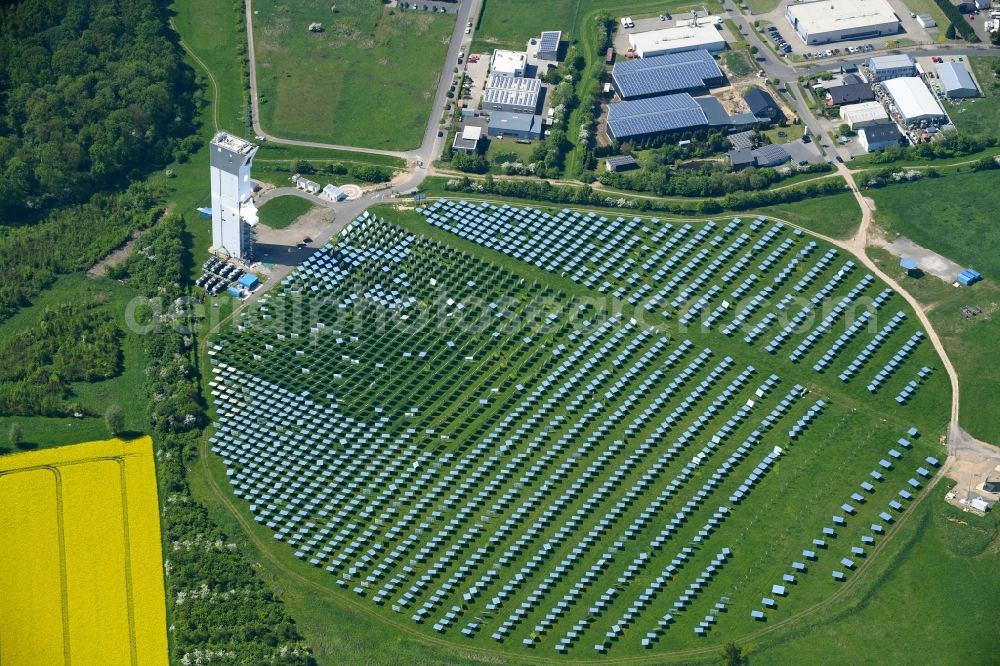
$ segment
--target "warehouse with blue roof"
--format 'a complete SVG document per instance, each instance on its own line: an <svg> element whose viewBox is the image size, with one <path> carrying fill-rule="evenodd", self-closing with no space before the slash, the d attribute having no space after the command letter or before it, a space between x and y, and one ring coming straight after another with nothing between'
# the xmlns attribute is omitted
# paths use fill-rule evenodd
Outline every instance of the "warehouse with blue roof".
<svg viewBox="0 0 1000 666"><path fill-rule="evenodd" d="M706 93L709 88L725 85L725 79L716 61L708 51L703 49L676 53L672 53L639 59L621 61L615 64L612 70L612 83L617 94L624 100L640 99L668 94L685 93Z"/></svg>

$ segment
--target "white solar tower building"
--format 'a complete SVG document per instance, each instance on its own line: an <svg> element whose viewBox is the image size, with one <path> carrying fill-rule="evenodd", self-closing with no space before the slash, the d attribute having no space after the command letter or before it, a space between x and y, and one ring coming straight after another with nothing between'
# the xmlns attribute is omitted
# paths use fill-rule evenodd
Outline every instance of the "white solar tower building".
<svg viewBox="0 0 1000 666"><path fill-rule="evenodd" d="M212 249L215 253L243 260L251 260L253 252L254 228L258 221L257 210L252 200L253 185L250 176L252 161L259 146L224 132L218 132L211 142L210 163L212 218Z"/></svg>

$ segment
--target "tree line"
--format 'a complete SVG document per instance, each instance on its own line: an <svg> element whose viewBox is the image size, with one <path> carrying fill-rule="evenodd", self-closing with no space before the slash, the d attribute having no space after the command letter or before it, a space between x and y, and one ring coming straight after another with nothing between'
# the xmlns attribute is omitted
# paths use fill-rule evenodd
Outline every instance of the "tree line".
<svg viewBox="0 0 1000 666"><path fill-rule="evenodd" d="M498 196L553 203L600 207L629 208L642 211L659 211L678 214L715 214L725 211L742 211L782 203L786 203L843 192L847 188L842 179L833 178L778 190L742 191L732 192L718 198L679 200L668 200L645 198L636 198L603 192L588 186L553 185L549 181L524 179L514 180L494 178L488 173L482 180L473 180L467 177L446 181L445 190L452 192L494 194Z"/></svg>
<svg viewBox="0 0 1000 666"><path fill-rule="evenodd" d="M257 573L246 544L227 535L212 519L205 506L194 498L186 477L198 458L197 447L208 419L198 389L200 379L194 337L183 332L196 324L184 304L190 287L186 270L177 268L190 265L188 239L182 218L170 217L140 237L137 247L143 256L136 254L125 264L124 277L144 296L173 305L164 313L165 321L142 338L148 366L146 391L149 404L149 421L156 449L158 485L162 496L161 510L168 616L171 627L171 663L196 663L198 655L225 654L228 662L244 664L282 664L310 666L316 661L281 600L273 594Z"/></svg>

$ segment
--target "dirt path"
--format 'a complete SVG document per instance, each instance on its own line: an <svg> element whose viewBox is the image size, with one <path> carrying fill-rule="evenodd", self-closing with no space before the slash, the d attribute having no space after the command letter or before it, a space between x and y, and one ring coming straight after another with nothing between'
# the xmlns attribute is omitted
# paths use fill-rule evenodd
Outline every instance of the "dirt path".
<svg viewBox="0 0 1000 666"><path fill-rule="evenodd" d="M144 230L135 230L124 244L93 265L90 269L87 270L87 275L91 277L103 277L108 267L117 266L125 262L134 249L135 243ZM174 211L174 203L169 203L154 224L148 228L152 228L166 217Z"/></svg>

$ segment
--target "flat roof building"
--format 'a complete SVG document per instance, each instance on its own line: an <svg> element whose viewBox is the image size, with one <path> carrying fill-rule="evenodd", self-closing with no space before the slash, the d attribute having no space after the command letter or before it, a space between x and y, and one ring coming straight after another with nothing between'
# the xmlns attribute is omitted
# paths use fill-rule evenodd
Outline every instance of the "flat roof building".
<svg viewBox="0 0 1000 666"><path fill-rule="evenodd" d="M970 73L962 63L956 62L945 62L937 65L937 74L947 98L963 98L978 97L980 93Z"/></svg>
<svg viewBox="0 0 1000 666"><path fill-rule="evenodd" d="M908 54L893 54L895 55L876 56L869 59L866 63L873 80L879 82L894 78L917 76L916 63Z"/></svg>
<svg viewBox="0 0 1000 666"><path fill-rule="evenodd" d="M892 100L901 123L908 126L915 125L935 125L947 122L947 116L933 95L919 76L889 79L883 83L886 92Z"/></svg>
<svg viewBox="0 0 1000 666"><path fill-rule="evenodd" d="M487 132L490 137L511 137L517 139L535 140L541 138L543 132L542 117L534 114L518 114L506 112L493 112L490 116Z"/></svg>
<svg viewBox="0 0 1000 666"><path fill-rule="evenodd" d="M500 111L526 113L535 113L538 105L540 89L540 83L538 79L492 73L489 77L483 92L482 107L484 111Z"/></svg>
<svg viewBox="0 0 1000 666"><path fill-rule="evenodd" d="M558 56L559 46L561 39L561 31L545 31L540 34L539 45L537 56L539 60L548 61L558 61Z"/></svg>
<svg viewBox="0 0 1000 666"><path fill-rule="evenodd" d="M876 101L871 101L857 104L845 105L840 107L840 117L853 131L864 127L888 121L889 120L887 112L881 103Z"/></svg>
<svg viewBox="0 0 1000 666"><path fill-rule="evenodd" d="M630 45L638 57L642 58L666 54L699 49L704 49L708 51L720 51L725 49L725 41L722 37L720 31L712 25L698 25L696 26L681 26L631 34L628 37Z"/></svg>
<svg viewBox="0 0 1000 666"><path fill-rule="evenodd" d="M457 152L474 153L477 149L482 136L482 128L478 126L466 125L461 132L457 132L454 139L452 149Z"/></svg>
<svg viewBox="0 0 1000 666"><path fill-rule="evenodd" d="M789 2L784 15L804 44L823 44L833 42L871 38L886 35L896 34L899 30L900 24L898 17L886 0L818 0L811 2Z"/></svg>
<svg viewBox="0 0 1000 666"><path fill-rule="evenodd" d="M858 130L859 143L865 148L866 152L875 152L880 151L890 146L899 146L902 136L896 124L892 122L888 121L863 127Z"/></svg>
<svg viewBox="0 0 1000 666"><path fill-rule="evenodd" d="M612 70L612 83L619 96L623 99L634 99L686 92L691 93L707 92L709 88L725 84L725 79L715 59L705 49L699 49L677 53L671 53L634 60L617 61Z"/></svg>
<svg viewBox="0 0 1000 666"><path fill-rule="evenodd" d="M490 70L492 74L499 74L519 77L524 75L527 57L526 52L518 52L498 49L494 51L491 61Z"/></svg>

